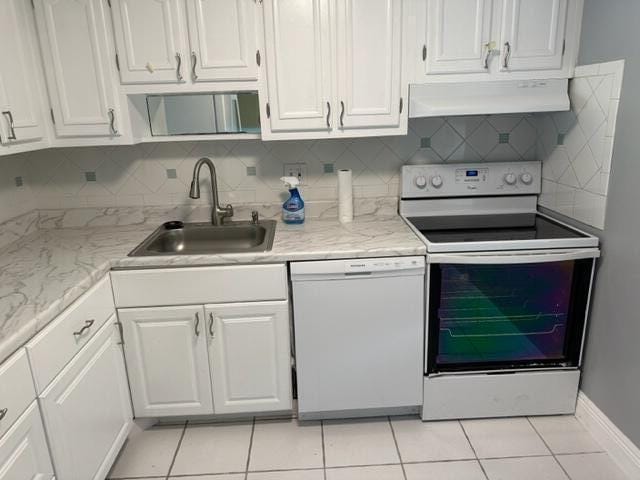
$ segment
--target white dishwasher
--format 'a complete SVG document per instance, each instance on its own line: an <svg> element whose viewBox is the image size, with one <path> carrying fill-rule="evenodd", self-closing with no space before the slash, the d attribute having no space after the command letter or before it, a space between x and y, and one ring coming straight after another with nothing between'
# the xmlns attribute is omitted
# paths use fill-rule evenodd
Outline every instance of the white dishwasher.
<svg viewBox="0 0 640 480"><path fill-rule="evenodd" d="M395 257L389 258L302 262L291 263L299 415L300 419L337 418L417 412L422 404L424 335L425 257Z"/></svg>

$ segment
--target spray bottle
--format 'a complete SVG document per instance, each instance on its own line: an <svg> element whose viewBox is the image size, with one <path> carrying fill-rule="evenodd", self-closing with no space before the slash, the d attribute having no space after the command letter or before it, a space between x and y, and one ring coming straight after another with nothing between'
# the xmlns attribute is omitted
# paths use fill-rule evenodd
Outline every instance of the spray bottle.
<svg viewBox="0 0 640 480"><path fill-rule="evenodd" d="M296 177L282 177L281 179L285 184L289 190L290 196L283 204L282 211L282 219L284 223L291 224L301 224L304 222L305 216L304 202L300 194L298 187L300 180Z"/></svg>

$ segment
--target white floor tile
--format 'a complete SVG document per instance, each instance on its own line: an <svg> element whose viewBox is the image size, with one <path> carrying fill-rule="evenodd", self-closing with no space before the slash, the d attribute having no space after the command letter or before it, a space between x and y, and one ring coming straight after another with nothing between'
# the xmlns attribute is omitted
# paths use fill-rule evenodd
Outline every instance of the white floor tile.
<svg viewBox="0 0 640 480"><path fill-rule="evenodd" d="M210 475L186 476L174 477L172 476L168 479L181 480L244 480L246 474L242 473L243 474L215 475ZM136 480L149 480L145 478L146 479L133 479Z"/></svg>
<svg viewBox="0 0 640 480"><path fill-rule="evenodd" d="M482 460L481 462L490 480L569 480L560 466L552 456L546 457L511 458Z"/></svg>
<svg viewBox="0 0 640 480"><path fill-rule="evenodd" d="M235 424L196 425L188 426L170 475L184 475L245 472L252 427L252 423L237 423Z"/></svg>
<svg viewBox="0 0 640 480"><path fill-rule="evenodd" d="M606 453L596 453L592 454L560 455L557 458L572 480L627 480L626 476L609 457Z"/></svg>
<svg viewBox="0 0 640 480"><path fill-rule="evenodd" d="M407 462L435 461L452 460L475 459L475 455L458 421L423 422L419 419L408 417L393 417L392 422L402 461Z"/></svg>
<svg viewBox="0 0 640 480"><path fill-rule="evenodd" d="M120 478L150 476L162 476L167 474L184 427L179 425L169 427L158 427L136 432L131 435L110 473L108 478Z"/></svg>
<svg viewBox="0 0 640 480"><path fill-rule="evenodd" d="M295 420L273 420L256 422L253 439L249 470L253 471L260 470L296 469L323 467L322 448L322 436L320 422L305 422L299 423Z"/></svg>
<svg viewBox="0 0 640 480"><path fill-rule="evenodd" d="M383 464L400 462L388 420L384 419L369 419L345 421L328 421L324 423L324 435L326 463L327 467Z"/></svg>
<svg viewBox="0 0 640 480"><path fill-rule="evenodd" d="M402 469L401 465L386 465L384 466L356 467L343 468L327 469L326 474L326 480L404 480Z"/></svg>
<svg viewBox="0 0 640 480"><path fill-rule="evenodd" d="M544 417L531 417L530 419L533 425L552 451L557 454L576 453L586 453L603 452L602 448L574 416L546 416Z"/></svg>
<svg viewBox="0 0 640 480"><path fill-rule="evenodd" d="M324 476L323 469L317 470L304 470L290 471L268 472L264 472L248 473L248 480L323 480Z"/></svg>
<svg viewBox="0 0 640 480"><path fill-rule="evenodd" d="M549 451L526 418L508 418L504 419L474 420L463 420L462 424L479 458L508 457L544 455L550 455Z"/></svg>
<svg viewBox="0 0 640 480"><path fill-rule="evenodd" d="M437 462L432 463L410 464L404 465L407 480L486 480L479 463L475 460L471 461Z"/></svg>

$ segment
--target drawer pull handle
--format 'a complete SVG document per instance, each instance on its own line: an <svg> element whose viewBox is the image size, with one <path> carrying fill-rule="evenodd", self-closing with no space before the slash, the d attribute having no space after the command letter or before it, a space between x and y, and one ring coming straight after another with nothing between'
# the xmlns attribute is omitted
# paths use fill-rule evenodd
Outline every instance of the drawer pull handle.
<svg viewBox="0 0 640 480"><path fill-rule="evenodd" d="M196 313L195 316L195 335L198 336L199 336L200 332L199 330L200 318L198 313Z"/></svg>
<svg viewBox="0 0 640 480"><path fill-rule="evenodd" d="M215 338L214 324L214 318L213 313L210 313L209 316L210 317L209 330L210 336L213 338Z"/></svg>
<svg viewBox="0 0 640 480"><path fill-rule="evenodd" d="M0 421L5 418L6 415L8 411L8 408L2 408L4 409L0 409Z"/></svg>
<svg viewBox="0 0 640 480"><path fill-rule="evenodd" d="M73 335L77 337L82 336L85 332L91 328L95 321L96 320L87 320L86 322L85 320L85 325L79 330L75 332L73 332Z"/></svg>

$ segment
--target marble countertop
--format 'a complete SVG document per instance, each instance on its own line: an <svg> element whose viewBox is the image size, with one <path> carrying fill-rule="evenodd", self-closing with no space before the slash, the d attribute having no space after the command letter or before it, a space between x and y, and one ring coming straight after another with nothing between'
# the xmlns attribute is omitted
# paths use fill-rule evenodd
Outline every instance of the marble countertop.
<svg viewBox="0 0 640 480"><path fill-rule="evenodd" d="M49 229L36 231L0 250L0 362L25 343L113 268L202 266L206 265L283 262L288 261L418 255L426 254L425 247L398 215L364 215L355 218L351 224L341 224L335 219L308 219L304 225L294 226L278 223L272 250L264 253L210 255L127 257L128 253L148 236L159 225L146 223L136 225Z"/></svg>

